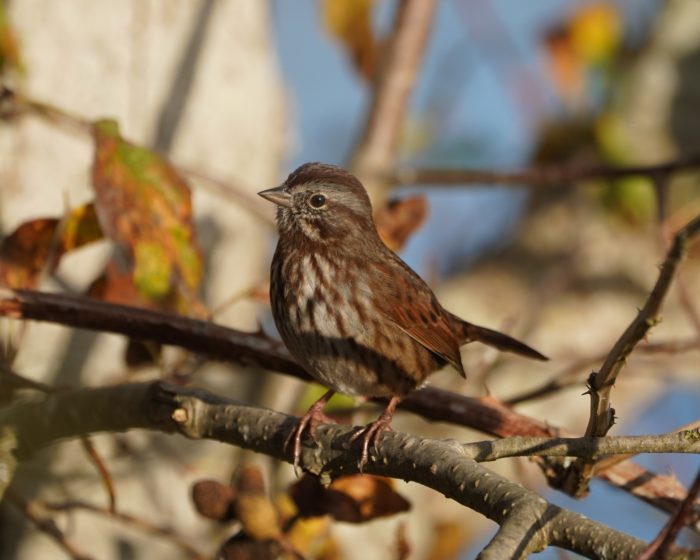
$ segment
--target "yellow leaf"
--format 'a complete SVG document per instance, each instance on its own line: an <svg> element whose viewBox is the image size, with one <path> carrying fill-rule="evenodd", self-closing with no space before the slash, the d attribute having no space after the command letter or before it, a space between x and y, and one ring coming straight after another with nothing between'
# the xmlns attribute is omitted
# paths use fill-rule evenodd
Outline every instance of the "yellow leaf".
<svg viewBox="0 0 700 560"><path fill-rule="evenodd" d="M329 33L342 42L348 51L356 69L364 78L368 79L372 77L375 68L377 53L377 46L372 29L371 22L372 0L323 0L324 21Z"/></svg>
<svg viewBox="0 0 700 560"><path fill-rule="evenodd" d="M577 12L570 24L571 41L573 49L585 60L589 63L596 64L604 63L614 55L618 47L621 37L621 18L618 9L612 4L600 2L587 5Z"/></svg>

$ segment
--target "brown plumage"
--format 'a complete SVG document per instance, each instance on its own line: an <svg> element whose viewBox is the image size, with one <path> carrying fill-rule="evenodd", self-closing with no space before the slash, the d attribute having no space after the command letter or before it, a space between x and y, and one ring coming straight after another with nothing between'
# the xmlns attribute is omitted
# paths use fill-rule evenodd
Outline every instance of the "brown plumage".
<svg viewBox="0 0 700 560"><path fill-rule="evenodd" d="M468 342L477 341L531 358L546 359L541 353L504 334L469 323L442 308L428 285L380 240L374 225L370 201L362 184L352 175L339 167L318 163L306 163L293 172L281 186L258 194L278 205L277 220L280 237L272 262L270 294L274 319L281 336L292 355L321 383L331 389L302 418L295 433L295 466L299 460L301 436L308 424L313 437L314 426L325 419L321 409L334 392L373 397L390 397L390 403L380 418L363 430L364 442L361 466L368 460L368 445L389 426L392 414L401 397L422 384L428 376L448 363L465 377L460 358L460 347Z"/></svg>

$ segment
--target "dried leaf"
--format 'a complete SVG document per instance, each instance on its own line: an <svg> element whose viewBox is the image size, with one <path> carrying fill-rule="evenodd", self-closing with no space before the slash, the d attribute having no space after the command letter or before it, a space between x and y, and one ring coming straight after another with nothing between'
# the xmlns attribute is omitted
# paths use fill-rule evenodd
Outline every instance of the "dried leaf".
<svg viewBox="0 0 700 560"><path fill-rule="evenodd" d="M141 298L133 282L131 271L119 265L115 259L111 259L107 264L101 275L95 279L88 289L87 294L90 297L112 303L124 305L155 308L155 306Z"/></svg>
<svg viewBox="0 0 700 560"><path fill-rule="evenodd" d="M234 506L236 495L235 491L230 485L225 485L215 480L205 479L196 482L192 485L191 494L192 500L198 513L204 517L221 522L226 522L235 519Z"/></svg>
<svg viewBox="0 0 700 560"><path fill-rule="evenodd" d="M400 250L409 238L424 223L428 210L427 200L422 196L413 196L402 200L391 200L376 212L374 218L379 234L386 245L395 251Z"/></svg>
<svg viewBox="0 0 700 560"><path fill-rule="evenodd" d="M24 70L18 42L14 32L8 20L5 3L0 1L0 74L9 69L21 74Z"/></svg>
<svg viewBox="0 0 700 560"><path fill-rule="evenodd" d="M40 218L23 223L13 232L4 238L0 246L0 284L12 288L34 288L39 282L42 272L55 270L64 254L89 243L101 239L102 235L95 213L93 205L89 204L72 210L64 220L53 218Z"/></svg>
<svg viewBox="0 0 700 560"><path fill-rule="evenodd" d="M290 488L290 494L298 508L300 517L311 517L325 515L331 515L335 520L353 523L362 523L380 517L384 517L407 511L410 507L409 502L394 490L391 480L379 477L360 475L341 477L333 481L328 488L322 486L318 478L306 475Z"/></svg>
<svg viewBox="0 0 700 560"><path fill-rule="evenodd" d="M547 54L548 70L557 92L563 100L573 105L580 103L584 95L585 81L585 69L580 58L572 48L569 28L558 26L547 33L544 38L544 44Z"/></svg>
<svg viewBox="0 0 700 560"><path fill-rule="evenodd" d="M63 221L61 234L62 252L63 253L73 250L103 238L103 234L95 210L94 204L91 203L74 208Z"/></svg>
<svg viewBox="0 0 700 560"><path fill-rule="evenodd" d="M167 308L174 306L178 311L198 315L203 313L196 294L202 278L202 259L193 225L190 189L173 167L155 153L126 141L120 137L117 124L112 121L98 121L93 127L96 151L93 169L93 185L95 190L97 212L106 235L116 242L128 259L132 269L133 281L140 296L145 300Z"/></svg>
<svg viewBox="0 0 700 560"><path fill-rule="evenodd" d="M235 511L246 535L260 541L280 538L282 531L279 520L279 515L273 503L267 495L262 472L258 466L250 464L241 466L237 472L233 486L236 492Z"/></svg>
<svg viewBox="0 0 700 560"><path fill-rule="evenodd" d="M622 35L621 15L618 8L611 3L595 2L577 9L567 21L547 32L544 38L544 45L548 53L549 71L556 88L562 99L572 105L583 103L591 67L604 67L614 60L618 53Z"/></svg>
<svg viewBox="0 0 700 560"><path fill-rule="evenodd" d="M283 548L279 542L275 540L258 541L251 538L243 532L240 532L231 537L224 543L216 554L216 558L223 560L275 560L293 558L293 556L284 552Z"/></svg>
<svg viewBox="0 0 700 560"><path fill-rule="evenodd" d="M333 36L342 42L348 51L356 69L361 76L368 80L372 78L376 65L378 48L371 25L372 0L323 0L323 11L325 26Z"/></svg>

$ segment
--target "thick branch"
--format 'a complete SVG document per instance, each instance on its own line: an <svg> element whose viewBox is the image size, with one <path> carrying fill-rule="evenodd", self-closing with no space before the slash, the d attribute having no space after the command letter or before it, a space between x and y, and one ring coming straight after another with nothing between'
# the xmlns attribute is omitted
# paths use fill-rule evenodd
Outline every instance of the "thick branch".
<svg viewBox="0 0 700 560"><path fill-rule="evenodd" d="M206 322L153 311L110 304L96 300L63 295L21 290L16 291L0 290L0 315L26 319L44 320L80 328L86 328L138 337L162 343L176 344L191 351L207 355L212 358L276 370L309 381L311 377L294 361L281 344L259 333L247 333ZM400 405L403 409L412 411L428 419L470 427L494 436L551 436L560 431L544 423L514 411L491 397L472 398L435 388L427 387L409 395ZM674 512L685 495L685 489L675 478L648 472L629 460L601 473L603 479L667 512ZM643 479L644 483L633 483Z"/></svg>
<svg viewBox="0 0 700 560"><path fill-rule="evenodd" d="M677 233L664 261L657 281L644 306L613 347L600 370L589 377L589 392L591 399L591 410L586 435L600 437L605 435L614 423L614 410L610 404L610 393L619 373L622 369L627 358L652 327L660 321L660 309L690 240L700 232L700 216L698 216ZM593 462L585 460L573 463L563 482L563 489L575 496L584 495L587 491L588 483L593 475Z"/></svg>
<svg viewBox="0 0 700 560"><path fill-rule="evenodd" d="M282 343L268 337L261 332L248 333L225 327L214 323L146 309L106 303L93 299L25 290L14 290L0 289L0 315L17 318L52 322L79 328L121 334L132 338L179 346L211 358L238 363L245 366L254 366L287 373L308 381L312 379L301 366L293 360Z"/></svg>
<svg viewBox="0 0 700 560"><path fill-rule="evenodd" d="M284 441L296 423L294 418L273 411L237 404L214 396L204 391L154 383L82 389L56 393L36 402L20 403L0 411L0 426L6 426L16 433L19 452L23 455L49 444L54 440L107 431L123 431L138 428L180 433L190 438L208 438L228 443L291 462L290 453L284 451ZM418 482L436 490L504 526L504 532L496 536L480 558L521 558L548 545L561 547L594 558L632 559L645 548L643 542L574 513L550 504L535 493L486 469L465 454L463 447L455 442L430 440L390 431L383 436L379 448L364 469L368 473ZM319 447L306 441L302 451L302 463L306 469L326 479L357 472L361 446L349 444L352 428L337 426L321 426L317 433Z"/></svg>

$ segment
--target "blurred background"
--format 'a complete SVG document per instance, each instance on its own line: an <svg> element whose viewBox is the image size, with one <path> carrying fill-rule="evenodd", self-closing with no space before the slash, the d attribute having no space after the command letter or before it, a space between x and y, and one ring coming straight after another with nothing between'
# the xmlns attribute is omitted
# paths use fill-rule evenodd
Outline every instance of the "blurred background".
<svg viewBox="0 0 700 560"><path fill-rule="evenodd" d="M401 171L423 168L506 171L547 166L571 170L593 165L654 165L700 152L700 8L697 0L540 1L439 0L393 152L376 177L362 162L383 53L395 31L397 0L268 0L135 0L116 3L105 0L6 0L0 4L0 227L6 240L0 256L0 275L6 285L66 292L206 317L238 329L274 331L266 298L268 267L275 241L273 211L254 193L279 183L301 162L322 161L352 167L371 189L380 230L393 248L432 285L445 307L471 321L512 333L552 357L548 364L530 364L474 346L462 350L469 381L447 370L434 376L434 384L470 395L492 395L529 415L579 435L585 430L589 409L584 383L641 307L656 278L669 236L700 212L698 172L534 184L419 184L385 178ZM119 336L2 320L3 343L14 368L31 379L60 386L94 385L161 376L206 387L229 397L295 413L305 408L318 390L287 377L220 364L203 363L170 348L154 355ZM206 477L228 482L239 463L254 460L263 468L271 495L284 494L293 476L288 468L218 444L142 433L98 436L92 442L114 479L118 508L170 529L209 557L233 530L198 516L189 497L191 483ZM646 346L632 355L612 394L618 420L613 434L663 433L697 420L700 331L700 271L697 248L689 257ZM420 508L359 525L327 521L305 530L311 558L472 558L496 529L490 522L424 487L396 482L394 489ZM167 157L186 183L175 188L192 201L176 206L199 264L181 257L140 261L134 241L105 224L125 212L147 222L158 202L133 190L127 203L110 200L107 191L124 185L94 155L110 152L111 127L90 133L87 123L106 118L117 121L123 144L134 157ZM491 465L555 502L649 541L666 521L667 515L612 485L595 479L588 498L577 501L549 489L538 467L523 458ZM20 467L14 485L26 501L83 500L104 503L103 482L76 441L49 449ZM188 558L193 552L108 516L75 510L54 515L64 534L95 558ZM66 555L11 505L0 507L0 556L10 558L60 558ZM50 267L48 243L39 255L38 220L54 219L70 225L94 198L101 230L84 242L66 242ZM643 467L689 484L700 463L696 456L655 455L636 459ZM393 427L431 437L473 441L485 435L400 414ZM186 290L152 296L162 267L185 278ZM377 411L339 398L335 408L358 423L370 419ZM39 261L18 265L7 256L19 252ZM682 537L699 547L697 528ZM542 558L574 557L548 549Z"/></svg>

